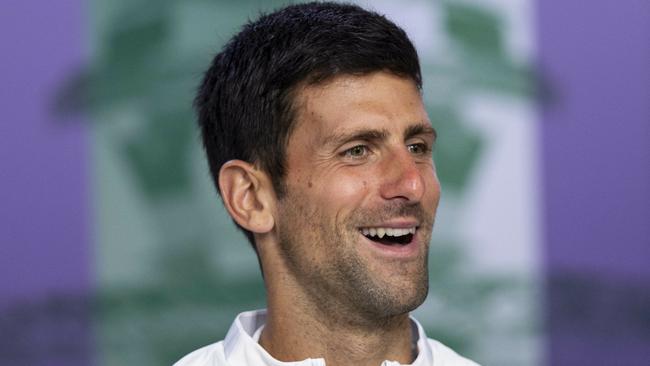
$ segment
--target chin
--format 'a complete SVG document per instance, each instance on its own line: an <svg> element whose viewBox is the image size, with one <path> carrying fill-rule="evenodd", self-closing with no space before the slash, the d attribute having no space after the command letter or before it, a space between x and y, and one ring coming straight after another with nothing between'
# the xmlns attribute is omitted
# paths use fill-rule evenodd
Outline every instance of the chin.
<svg viewBox="0 0 650 366"><path fill-rule="evenodd" d="M419 307L426 299L428 292L428 277L411 283L412 286L406 287L393 288L394 291L378 291L365 298L365 307L373 313L379 318L388 318L409 313Z"/></svg>

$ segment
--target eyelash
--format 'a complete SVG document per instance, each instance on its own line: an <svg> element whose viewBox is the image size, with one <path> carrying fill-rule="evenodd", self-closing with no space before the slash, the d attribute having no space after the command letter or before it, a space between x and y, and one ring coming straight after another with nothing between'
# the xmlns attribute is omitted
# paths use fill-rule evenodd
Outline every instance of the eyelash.
<svg viewBox="0 0 650 366"><path fill-rule="evenodd" d="M410 144L406 146L409 148L409 149L414 146L416 146L420 148L422 150L418 153L414 153L418 155L423 155L428 154L432 152L432 147L425 143L413 143L415 144Z"/></svg>
<svg viewBox="0 0 650 366"><path fill-rule="evenodd" d="M356 145L352 147L348 149L347 149L341 153L341 156L345 157L354 158L352 159L357 158L357 159L367 155L368 154L370 149L367 145ZM364 153L362 156L352 155L352 151L358 148L362 148L364 149Z"/></svg>
<svg viewBox="0 0 650 366"><path fill-rule="evenodd" d="M355 159L359 159L364 157L371 152L369 147L366 145L356 145L352 147L343 151L340 155L344 157ZM424 143L415 143L407 145L407 149L415 155L426 155L432 153L432 148L428 144ZM364 150L362 155L352 155L353 150L360 148ZM414 152L410 149L414 147L418 147L422 150L419 152Z"/></svg>

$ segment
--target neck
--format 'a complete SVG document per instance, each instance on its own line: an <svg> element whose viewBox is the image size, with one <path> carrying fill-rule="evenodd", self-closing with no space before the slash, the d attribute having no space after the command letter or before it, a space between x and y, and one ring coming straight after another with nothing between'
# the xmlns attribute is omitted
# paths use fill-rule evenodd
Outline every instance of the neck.
<svg viewBox="0 0 650 366"><path fill-rule="evenodd" d="M260 345L275 359L286 362L301 361L310 358L323 358L328 366L352 365L365 366L377 366L386 360L396 361L402 364L412 363L413 359L411 324L407 313L391 316L371 315L329 291L317 291L299 278L290 270L286 260L271 238L269 236L261 238L259 249L267 295L267 315L266 324L260 338Z"/></svg>
<svg viewBox="0 0 650 366"><path fill-rule="evenodd" d="M413 361L411 324L407 313L371 321L367 317L360 321L360 315L345 311L333 311L333 307L325 307L312 303L306 294L285 293L279 289L273 289L267 277L268 302L267 322L260 339L260 344L275 358L283 362L300 361L309 358L324 358L327 366L349 365L370 366L378 366L385 360L397 361L402 364L408 364ZM281 287L286 288L286 283Z"/></svg>

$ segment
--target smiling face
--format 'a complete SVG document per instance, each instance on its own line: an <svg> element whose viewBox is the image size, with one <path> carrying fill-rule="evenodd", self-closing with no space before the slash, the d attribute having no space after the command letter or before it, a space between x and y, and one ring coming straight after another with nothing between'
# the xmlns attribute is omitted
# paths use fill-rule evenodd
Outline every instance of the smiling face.
<svg viewBox="0 0 650 366"><path fill-rule="evenodd" d="M326 83L300 89L296 98L296 126L289 140L287 152L286 194L277 203L276 228L286 268L305 295L322 310L329 313L340 312L367 320L384 318L412 311L424 301L428 288L427 258L429 241L440 194L440 188L431 154L435 136L415 84L410 80L382 72L361 76L341 75Z"/></svg>

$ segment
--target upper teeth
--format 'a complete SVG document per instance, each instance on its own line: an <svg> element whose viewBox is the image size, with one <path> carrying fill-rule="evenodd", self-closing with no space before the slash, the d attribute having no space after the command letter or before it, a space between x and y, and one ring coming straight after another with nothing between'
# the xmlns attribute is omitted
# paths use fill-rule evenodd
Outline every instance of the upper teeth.
<svg viewBox="0 0 650 366"><path fill-rule="evenodd" d="M377 236L382 239L384 236L401 236L409 234L415 234L416 228L412 227L410 228L365 228L361 229L363 235L368 236L368 235L373 236Z"/></svg>

